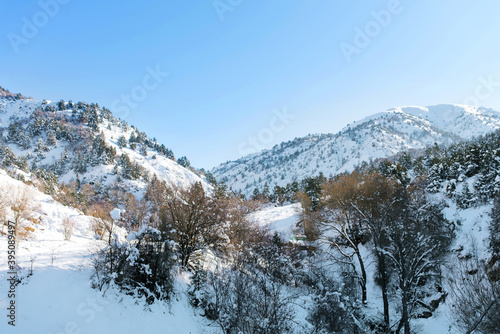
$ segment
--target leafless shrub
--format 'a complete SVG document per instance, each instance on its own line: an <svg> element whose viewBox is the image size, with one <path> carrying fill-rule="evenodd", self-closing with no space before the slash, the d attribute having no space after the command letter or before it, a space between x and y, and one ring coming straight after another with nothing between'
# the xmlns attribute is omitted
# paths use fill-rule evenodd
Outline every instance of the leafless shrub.
<svg viewBox="0 0 500 334"><path fill-rule="evenodd" d="M74 231L74 228L76 224L74 220L68 217L65 217L62 224L63 228L63 233L65 240L70 241Z"/></svg>
<svg viewBox="0 0 500 334"><path fill-rule="evenodd" d="M106 222L98 218L92 218L91 221L91 228L94 233L94 235L99 237L101 241L102 240L103 240L106 233Z"/></svg>
<svg viewBox="0 0 500 334"><path fill-rule="evenodd" d="M493 261L486 262L479 259L477 255L473 254L471 258L458 260L453 272L453 276L448 278L450 289L450 295L452 302L452 317L457 327L464 333L476 333L491 334L500 333L500 297L500 281L498 264Z"/></svg>
<svg viewBox="0 0 500 334"><path fill-rule="evenodd" d="M5 203L11 209L13 216L13 220L18 238L18 240L30 238L35 229L31 226L31 221L33 221L33 214L38 208L38 207L34 199L35 193L31 187L22 184L18 186L12 185L6 188L4 192Z"/></svg>
<svg viewBox="0 0 500 334"><path fill-rule="evenodd" d="M0 189L0 226L1 224L0 234L5 234L4 229L5 224L6 226L6 214L7 204L5 196L4 191L3 189Z"/></svg>
<svg viewBox="0 0 500 334"><path fill-rule="evenodd" d="M87 214L93 217L91 221L91 228L95 235L99 237L102 241L108 232L108 241L111 245L111 238L113 231L114 226L113 221L110 215L111 207L111 203L98 203L93 205L87 210Z"/></svg>

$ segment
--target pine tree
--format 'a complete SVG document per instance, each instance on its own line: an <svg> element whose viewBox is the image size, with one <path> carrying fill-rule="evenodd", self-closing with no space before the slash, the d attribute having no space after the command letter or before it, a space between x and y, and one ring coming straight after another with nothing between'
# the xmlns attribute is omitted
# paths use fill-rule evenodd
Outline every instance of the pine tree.
<svg viewBox="0 0 500 334"><path fill-rule="evenodd" d="M253 197L254 199L258 199L258 198L260 194L260 192L258 188L256 188L258 187L254 188L253 193Z"/></svg>
<svg viewBox="0 0 500 334"><path fill-rule="evenodd" d="M490 247L493 253L500 256L500 196L497 195L494 201L493 208L490 215L491 217L491 222L489 227L490 237Z"/></svg>
<svg viewBox="0 0 500 334"><path fill-rule="evenodd" d="M47 139L46 144L48 147L55 146L57 142L56 137L53 131L51 130L49 130L47 135Z"/></svg>
<svg viewBox="0 0 500 334"><path fill-rule="evenodd" d="M48 149L44 143L42 139L43 138L39 138L36 145L35 150L36 153L37 151L39 155L43 155L44 153L44 152L48 151Z"/></svg>
<svg viewBox="0 0 500 334"><path fill-rule="evenodd" d="M94 131L98 131L99 119L97 111L97 107L93 106L91 106L87 112L88 112L88 126Z"/></svg>
<svg viewBox="0 0 500 334"><path fill-rule="evenodd" d="M18 143L18 139L20 131L23 130L20 128L22 128L20 124L15 122L13 122L9 124L7 131L7 137L8 141L16 143Z"/></svg>
<svg viewBox="0 0 500 334"><path fill-rule="evenodd" d="M127 142L126 138L122 135L123 136L120 136L117 142L117 143L121 150L122 148L127 146Z"/></svg>
<svg viewBox="0 0 500 334"><path fill-rule="evenodd" d="M58 110L61 111L66 110L66 105L64 100L60 100L58 103Z"/></svg>
<svg viewBox="0 0 500 334"><path fill-rule="evenodd" d="M262 194L267 198L271 197L270 196L270 193L269 186L267 182L265 182Z"/></svg>
<svg viewBox="0 0 500 334"><path fill-rule="evenodd" d="M132 132L129 138L129 144L135 143L137 141L136 138L135 134L136 133Z"/></svg>
<svg viewBox="0 0 500 334"><path fill-rule="evenodd" d="M188 157L184 156L180 158L177 161L178 164L186 168L189 168L191 166L190 161L186 158Z"/></svg>
<svg viewBox="0 0 500 334"><path fill-rule="evenodd" d="M147 149L146 145L142 145L140 150L140 154L144 156L147 156L148 155L147 150Z"/></svg>

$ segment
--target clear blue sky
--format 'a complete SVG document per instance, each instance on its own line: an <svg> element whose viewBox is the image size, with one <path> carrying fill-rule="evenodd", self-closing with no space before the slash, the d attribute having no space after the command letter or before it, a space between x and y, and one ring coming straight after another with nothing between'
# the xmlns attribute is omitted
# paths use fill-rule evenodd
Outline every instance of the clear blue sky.
<svg viewBox="0 0 500 334"><path fill-rule="evenodd" d="M175 151L177 158L185 154L196 167L210 168L222 162L235 159L255 148L266 147L310 133L335 132L353 121L395 106L474 102L500 110L500 65L500 3L495 1L433 0L391 1L336 1L202 0L132 1L60 0L59 8L51 6L44 10L38 1L1 1L0 6L0 86L40 99L96 102L113 110L112 106L121 107L118 115ZM140 99L124 114L120 96L133 93ZM148 71L157 68L170 74L157 85L148 75ZM285 110L296 117L284 123L274 119L273 110ZM357 47L348 63L341 46ZM359 30L369 30L368 40L356 36ZM374 12L389 11L391 17L381 15L377 23ZM247 139L256 136L255 144ZM144 90L144 78L149 90ZM36 30L26 27L33 24ZM57 0L41 0L49 3Z"/></svg>

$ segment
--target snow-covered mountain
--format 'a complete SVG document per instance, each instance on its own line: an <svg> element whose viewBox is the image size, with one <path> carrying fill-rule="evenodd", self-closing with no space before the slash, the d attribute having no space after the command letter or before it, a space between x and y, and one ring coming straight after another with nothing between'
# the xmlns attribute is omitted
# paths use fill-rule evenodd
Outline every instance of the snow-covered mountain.
<svg viewBox="0 0 500 334"><path fill-rule="evenodd" d="M5 167L13 167L28 172L32 172L43 178L51 178L47 173L53 172L59 183L63 182L67 184L76 180L82 183L89 183L104 187L119 184L127 191L141 197L149 179L155 175L171 184L183 186L199 181L206 187L210 187L202 174L189 166L188 160L184 157L176 162L173 152L133 126L120 119L116 119L108 109L83 102L74 103L61 101L57 102L27 98L19 94L15 95L0 88L0 164Z"/></svg>
<svg viewBox="0 0 500 334"><path fill-rule="evenodd" d="M223 181L234 190L250 195L255 188L262 190L266 181L271 190L275 185L284 186L288 183L302 180L303 178L318 175L321 171L326 177L340 172L349 171L362 162L391 156L403 150L422 149L435 143L448 144L481 135L500 128L500 113L487 108L453 104L443 104L429 107L410 106L394 108L382 113L378 113L347 126L337 134L320 134L312 135L279 144L270 149L246 156L234 161L227 162L215 168L212 172L218 181Z"/></svg>

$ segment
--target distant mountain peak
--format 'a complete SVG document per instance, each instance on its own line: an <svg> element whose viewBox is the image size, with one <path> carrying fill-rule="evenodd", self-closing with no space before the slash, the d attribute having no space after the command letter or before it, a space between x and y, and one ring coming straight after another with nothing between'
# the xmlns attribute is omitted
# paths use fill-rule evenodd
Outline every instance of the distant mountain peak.
<svg viewBox="0 0 500 334"><path fill-rule="evenodd" d="M266 182L271 189L276 185L284 186L288 183L321 173L327 176L350 170L362 162L391 156L403 150L422 149L435 143L447 144L485 134L500 128L500 113L489 108L452 104L440 104L426 107L414 106L401 106L371 115L348 125L336 134L313 134L276 145L271 149L252 154L233 161L227 162L215 168L212 172L217 179L225 182L234 189L248 195L256 188L262 189Z"/></svg>

